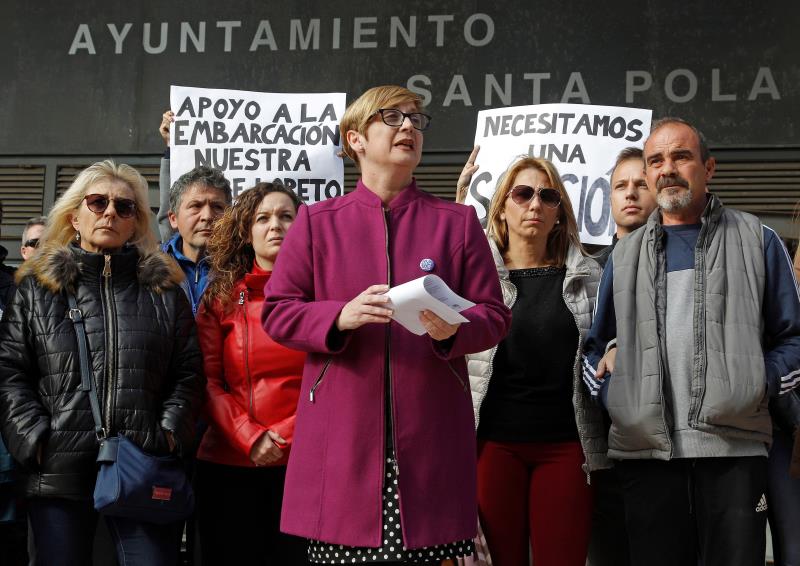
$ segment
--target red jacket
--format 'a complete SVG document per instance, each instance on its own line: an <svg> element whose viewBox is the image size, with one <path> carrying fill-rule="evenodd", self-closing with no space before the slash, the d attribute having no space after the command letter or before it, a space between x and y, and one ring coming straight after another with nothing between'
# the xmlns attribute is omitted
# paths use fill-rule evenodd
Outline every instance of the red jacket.
<svg viewBox="0 0 800 566"><path fill-rule="evenodd" d="M291 446L305 354L277 344L263 331L260 320L264 298L263 289L271 273L254 266L251 272L236 284L233 291L234 301L225 312L218 300L211 309L202 306L197 316L198 332L204 356L204 365L207 381L207 398L206 411L209 427L202 440L198 454L199 459L233 466L254 466L249 456L251 448L267 429L278 432ZM284 457L272 465L287 465L289 446L284 451Z"/></svg>

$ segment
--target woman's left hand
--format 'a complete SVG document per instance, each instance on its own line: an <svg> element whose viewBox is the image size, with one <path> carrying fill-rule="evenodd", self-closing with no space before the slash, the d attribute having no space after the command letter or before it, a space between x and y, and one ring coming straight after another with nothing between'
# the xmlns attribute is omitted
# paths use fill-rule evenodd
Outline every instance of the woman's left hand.
<svg viewBox="0 0 800 566"><path fill-rule="evenodd" d="M255 443L251 449L250 458L256 466L261 466L268 465L282 458L283 452L277 443L284 444L288 442L277 433L270 429L265 432Z"/></svg>
<svg viewBox="0 0 800 566"><path fill-rule="evenodd" d="M448 339L455 334L461 324L449 324L430 310L425 310L420 313L419 319L425 328L428 334L435 340L440 341Z"/></svg>

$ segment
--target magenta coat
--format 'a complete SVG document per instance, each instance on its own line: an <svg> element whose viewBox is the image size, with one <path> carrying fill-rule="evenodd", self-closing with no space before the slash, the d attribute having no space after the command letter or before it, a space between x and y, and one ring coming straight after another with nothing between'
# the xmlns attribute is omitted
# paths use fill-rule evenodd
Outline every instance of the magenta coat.
<svg viewBox="0 0 800 566"><path fill-rule="evenodd" d="M472 538L476 533L476 450L473 415L464 355L495 346L508 332L511 316L503 302L494 263L476 214L470 207L447 202L419 190L413 182L383 210L381 200L359 181L355 192L302 209L287 236L267 288L262 320L267 333L278 343L309 353L303 375L293 448L286 477L281 526L284 532L341 545L379 547L382 541L382 484L384 469L384 371L388 348L402 527L406 547L416 548ZM369 324L344 334L335 329L335 320L345 304L372 284L401 284L426 274L419 265L422 259L434 260L431 272L477 305L463 313L471 322L463 324L445 348L426 335L416 336L393 321L388 325Z"/></svg>

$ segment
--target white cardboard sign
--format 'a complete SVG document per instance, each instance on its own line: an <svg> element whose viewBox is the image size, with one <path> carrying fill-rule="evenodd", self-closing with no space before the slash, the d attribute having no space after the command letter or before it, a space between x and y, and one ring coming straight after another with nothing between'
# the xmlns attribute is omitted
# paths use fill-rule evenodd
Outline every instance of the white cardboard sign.
<svg viewBox="0 0 800 566"><path fill-rule="evenodd" d="M484 227L491 198L505 171L521 155L547 158L554 163L560 174L572 202L582 242L594 244L609 244L616 229L611 213L609 177L617 155L624 148L633 146L642 147L650 129L652 111L647 109L573 104L544 104L484 110L478 113L475 141L481 148L476 163L481 166L472 179L465 202L474 207Z"/></svg>
<svg viewBox="0 0 800 566"><path fill-rule="evenodd" d="M337 155L341 148L339 122L345 109L346 93L306 93L302 94L270 93L171 86L170 106L176 116L170 132L171 182L196 166L205 165L222 170L230 181L235 199L240 193L258 182L278 179L291 188L308 204L343 194L343 160Z"/></svg>

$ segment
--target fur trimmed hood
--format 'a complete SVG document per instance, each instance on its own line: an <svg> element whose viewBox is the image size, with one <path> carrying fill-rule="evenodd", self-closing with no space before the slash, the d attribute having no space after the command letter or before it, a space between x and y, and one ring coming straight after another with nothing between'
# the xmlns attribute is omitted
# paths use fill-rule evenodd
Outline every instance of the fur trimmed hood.
<svg viewBox="0 0 800 566"><path fill-rule="evenodd" d="M79 277L87 271L91 271L103 262L102 255L86 252L73 245L45 247L18 269L16 276L18 284L25 276L32 276L44 287L55 294L65 289L74 290ZM184 273L172 258L160 251L155 251L143 256L137 248L129 247L118 253L112 254L112 272L117 273L116 262L123 262L122 269L135 267L136 278L141 285L158 293L179 285L184 278Z"/></svg>

